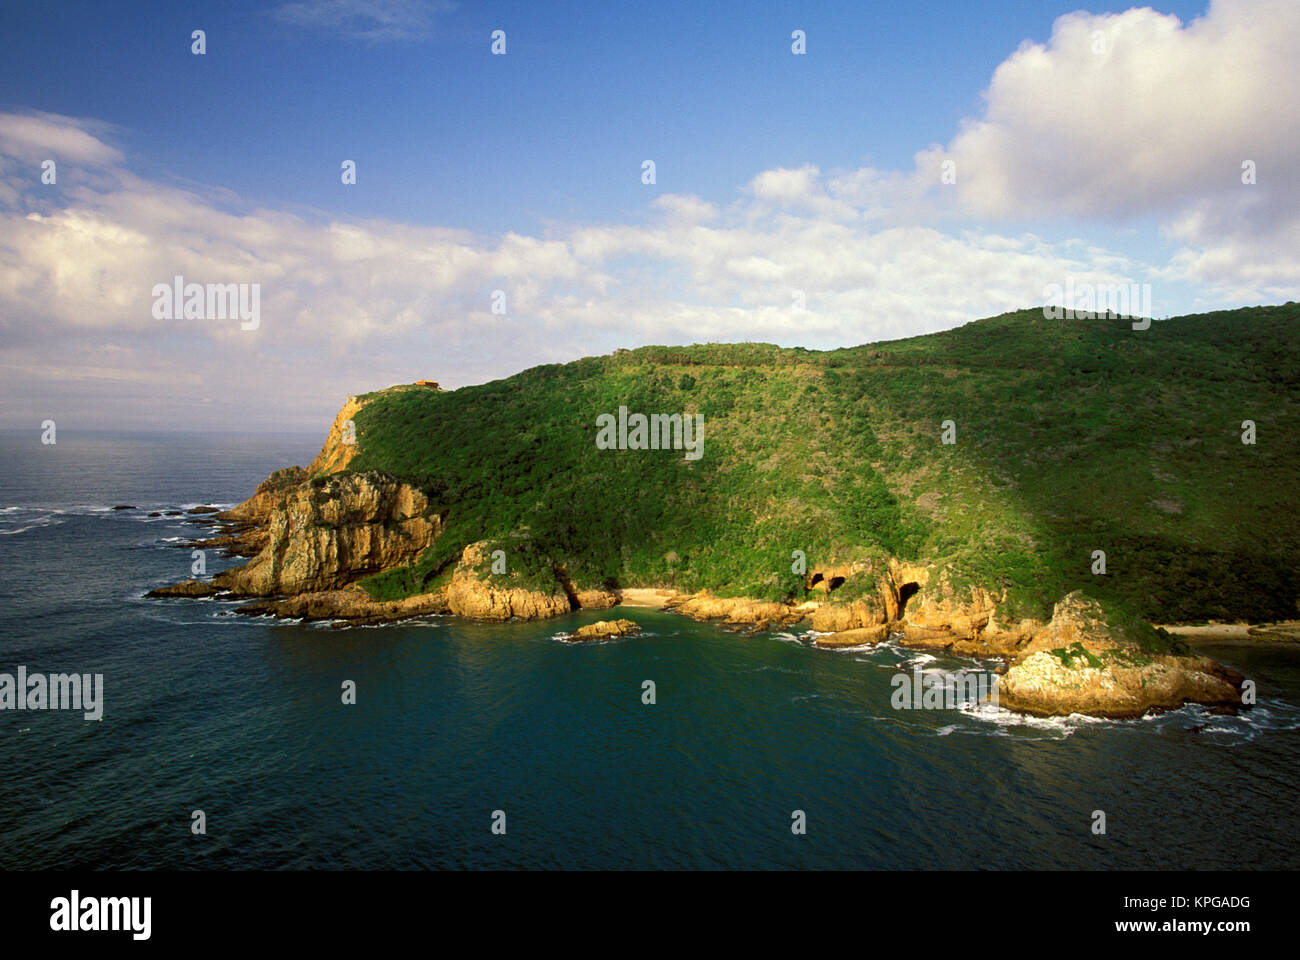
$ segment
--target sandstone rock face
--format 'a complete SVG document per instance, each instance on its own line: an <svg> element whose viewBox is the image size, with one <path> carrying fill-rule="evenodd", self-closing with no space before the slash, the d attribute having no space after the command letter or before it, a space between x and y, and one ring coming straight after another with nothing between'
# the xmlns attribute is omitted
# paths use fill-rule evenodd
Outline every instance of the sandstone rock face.
<svg viewBox="0 0 1300 960"><path fill-rule="evenodd" d="M816 638L815 643L818 647L830 648L857 646L861 645L879 643L887 638L889 629L887 625L883 624L875 626L847 630Z"/></svg>
<svg viewBox="0 0 1300 960"><path fill-rule="evenodd" d="M667 607L698 620L722 620L730 624L764 626L774 623L781 624L793 623L803 618L806 611L801 607L773 602L757 601L745 598L720 598L704 591L678 602L671 602Z"/></svg>
<svg viewBox="0 0 1300 960"><path fill-rule="evenodd" d="M349 398L336 416L321 451L308 467L306 472L312 476L337 473L346 469L359 450L355 429L349 430L348 424L363 407L365 402L354 396Z"/></svg>
<svg viewBox="0 0 1300 960"><path fill-rule="evenodd" d="M176 548L185 550L200 549L217 549L230 556L256 557L266 545L267 540L266 529L259 527L250 527L239 532L194 540L171 545Z"/></svg>
<svg viewBox="0 0 1300 960"><path fill-rule="evenodd" d="M1170 709L1189 703L1232 706L1240 705L1243 676L1205 657L1147 653L1115 632L1099 605L1075 591L1057 604L1051 621L1024 648L999 681L999 702L1004 708L1038 715L1055 716L1077 713L1106 717L1134 717L1153 709Z"/></svg>
<svg viewBox="0 0 1300 960"><path fill-rule="evenodd" d="M307 472L297 465L272 472L256 489L253 495L243 502L230 510L217 514L217 519L245 524L267 524L274 509L284 498L287 493L301 484L307 479Z"/></svg>
<svg viewBox="0 0 1300 960"><path fill-rule="evenodd" d="M481 620L502 621L514 618L524 620L542 619L570 612L573 608L572 600L557 580L547 592L510 586L511 578L508 574L498 575L499 583L480 575L479 569L487 560L484 543L474 543L465 548L446 593L450 611L459 616Z"/></svg>
<svg viewBox="0 0 1300 960"><path fill-rule="evenodd" d="M1065 597L1055 605L1052 620L1043 628L1035 633L1031 641L1024 647L1022 658L1026 658L1041 651L1048 651L1058 648L1068 648L1078 641L1094 653L1119 648L1120 644L1115 639L1104 612L1098 603L1075 591Z"/></svg>
<svg viewBox="0 0 1300 960"><path fill-rule="evenodd" d="M812 628L825 633L875 628L885 623L903 646L949 650L955 653L973 656L1014 655L1042 625L1028 620L1007 629L996 622L998 598L979 586L959 586L952 567L929 568L892 559L867 571L876 581L875 596L851 602L837 603L832 599L813 613Z"/></svg>
<svg viewBox="0 0 1300 960"><path fill-rule="evenodd" d="M559 563L555 566L554 571L557 581L569 598L571 609L604 609L617 605L623 598L619 592L596 588L584 588L578 585L572 580L563 564Z"/></svg>
<svg viewBox="0 0 1300 960"><path fill-rule="evenodd" d="M847 576L864 575L875 578L874 594L854 601L836 601L832 592L811 616L813 630L833 634L885 628L884 636L894 635L903 646L946 650L964 656L1012 656L1017 654L1044 625L1032 620L1004 626L997 619L999 598L979 586L960 585L951 566L925 567L890 558L886 561L855 564ZM848 645L863 641L850 637L838 642L831 638L818 638L818 646Z"/></svg>
<svg viewBox="0 0 1300 960"><path fill-rule="evenodd" d="M620 619L612 621L601 621L581 627L568 639L578 641L601 639L616 636L625 636L639 634L641 629L636 622L625 619Z"/></svg>
<svg viewBox="0 0 1300 960"><path fill-rule="evenodd" d="M577 589L575 593L578 608L585 609L605 609L619 604L622 599L619 593L596 589Z"/></svg>
<svg viewBox="0 0 1300 960"><path fill-rule="evenodd" d="M348 474L294 487L272 510L266 524L266 545L248 564L216 575L213 583L241 595L260 596L326 591L340 588L362 577L413 560L441 531L440 517L429 515L427 499L416 489L379 473Z"/></svg>
<svg viewBox="0 0 1300 960"><path fill-rule="evenodd" d="M952 641L975 639L988 627L997 605L994 597L981 587L956 587L952 569L944 567L932 573L927 572L911 581L917 585L916 592L906 603L906 617L907 623L921 631L943 631L951 635ZM918 640L924 634L917 633Z"/></svg>
<svg viewBox="0 0 1300 960"><path fill-rule="evenodd" d="M1055 654L1041 650L1012 666L999 680L999 703L1009 709L1043 716L1058 716L1076 713L1115 718L1140 716L1151 709L1172 709L1188 703L1231 706L1240 704L1241 675L1205 657L1158 656L1129 664L1105 660L1101 667L1093 667L1085 661L1066 666Z"/></svg>
<svg viewBox="0 0 1300 960"><path fill-rule="evenodd" d="M859 600L848 603L826 603L819 606L812 614L811 625L814 630L827 633L854 630L886 624L890 619L887 605L874 597L868 600Z"/></svg>

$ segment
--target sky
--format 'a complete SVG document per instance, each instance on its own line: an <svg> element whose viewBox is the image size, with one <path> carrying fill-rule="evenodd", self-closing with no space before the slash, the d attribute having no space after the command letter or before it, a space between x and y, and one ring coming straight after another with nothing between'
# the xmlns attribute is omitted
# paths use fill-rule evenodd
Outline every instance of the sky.
<svg viewBox="0 0 1300 960"><path fill-rule="evenodd" d="M757 340L822 349L933 332L1046 301L1053 286L1148 284L1156 317L1300 299L1300 10L1297 0L1172 0L1149 7L1028 0L772 3L481 3L446 0L297 0L279 3L62 3L0 4L0 427L109 429L324 430L347 396L425 377L450 388L504 377L532 366L647 344ZM257 286L258 322L159 311L158 286L184 282Z"/></svg>

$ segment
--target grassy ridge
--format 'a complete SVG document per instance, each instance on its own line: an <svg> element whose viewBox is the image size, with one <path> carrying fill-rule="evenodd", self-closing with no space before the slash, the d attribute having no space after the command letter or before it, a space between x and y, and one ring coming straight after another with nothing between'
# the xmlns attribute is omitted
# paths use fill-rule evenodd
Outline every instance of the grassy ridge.
<svg viewBox="0 0 1300 960"><path fill-rule="evenodd" d="M442 583L465 545L481 539L516 545L526 574L544 582L550 561L562 561L580 585L659 585L773 599L803 595L802 577L791 573L791 551L804 550L811 565L887 555L924 562L950 561L968 581L1008 593L1012 615L1045 617L1054 601L1075 587L1148 619L1295 617L1297 525L1288 513L1300 451L1300 306L1290 304L1173 319L1136 332L1126 319L1044 320L1040 310L1004 315L935 335L826 352L752 344L651 347L528 370L506 379L447 393L405 386L373 394L356 419L360 450L352 469L379 469L421 485L448 520L447 532L416 563L365 582L375 597L403 596ZM688 462L680 451L598 450L596 417L624 405L633 413L704 413L704 457ZM1091 575L1092 551L1106 551L1107 576ZM1258 444L1241 444L1241 422L1257 423ZM957 444L939 442L944 420L956 423Z"/></svg>

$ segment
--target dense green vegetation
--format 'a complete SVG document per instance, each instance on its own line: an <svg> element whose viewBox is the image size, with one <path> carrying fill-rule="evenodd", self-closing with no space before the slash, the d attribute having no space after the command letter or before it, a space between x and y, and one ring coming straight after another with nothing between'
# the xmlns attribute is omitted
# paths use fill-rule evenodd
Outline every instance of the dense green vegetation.
<svg viewBox="0 0 1300 960"><path fill-rule="evenodd" d="M809 568L873 556L952 564L962 580L1008 595L1008 615L1047 617L1055 600L1074 588L1149 620L1295 617L1298 525L1290 514L1300 447L1300 305L1286 304L1156 321L1142 332L1123 319L1046 320L1038 310L998 316L938 334L827 352L749 344L646 348L534 368L507 379L449 392L401 386L372 395L356 418L360 450L352 469L379 469L420 485L447 519L447 531L414 565L370 579L365 586L377 597L401 596L444 582L465 544L484 539L521 554L521 569L544 580L546 564L562 562L579 585L665 586L774 599L803 596L803 577L791 572L793 550L805 550ZM688 461L679 450L598 450L595 419L623 405L633 413L704 413L704 456ZM1241 443L1242 421L1256 423L1257 444ZM1091 573L1095 550L1106 552L1106 575ZM941 423L955 423L956 444L941 443ZM845 595L871 586L848 583Z"/></svg>

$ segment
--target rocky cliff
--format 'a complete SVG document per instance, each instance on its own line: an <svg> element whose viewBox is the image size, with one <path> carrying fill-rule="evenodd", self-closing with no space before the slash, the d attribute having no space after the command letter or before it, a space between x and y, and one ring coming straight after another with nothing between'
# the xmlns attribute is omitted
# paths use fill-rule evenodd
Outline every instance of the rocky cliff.
<svg viewBox="0 0 1300 960"><path fill-rule="evenodd" d="M277 501L262 489L249 501L230 512L237 516L263 516L264 547L248 564L217 574L214 584L242 596L268 596L336 590L366 576L413 560L437 537L441 529L441 517L431 514L426 496L413 487L378 473L336 475L302 483L281 492Z"/></svg>
<svg viewBox="0 0 1300 960"><path fill-rule="evenodd" d="M569 597L557 581L547 591L516 586L517 574L484 574L483 568L491 565L483 543L475 543L466 548L447 589L448 606L453 614L473 619L502 621L514 618L525 620L541 619L570 612L574 608Z"/></svg>
<svg viewBox="0 0 1300 960"><path fill-rule="evenodd" d="M1190 702L1233 709L1241 705L1243 676L1205 657L1150 652L1107 617L1100 605L1075 591L1057 604L1051 621L1022 648L999 683L999 702L1005 708L1040 715L1084 714L1107 717L1134 717L1153 709L1172 709Z"/></svg>
<svg viewBox="0 0 1300 960"><path fill-rule="evenodd" d="M312 476L336 473L346 470L359 451L359 446L354 417L365 405L365 401L360 398L353 396L348 398L333 422L321 451L308 467L306 473Z"/></svg>
<svg viewBox="0 0 1300 960"><path fill-rule="evenodd" d="M998 621L999 597L978 586L960 586L951 566L929 569L892 560L883 569L864 568L856 573L875 578L875 592L864 599L820 605L809 617L814 632L832 631L816 639L817 645L830 648L875 644L892 637L904 645L947 650L958 655L1007 658L1009 666L999 681L999 705L1015 711L1055 717L1075 713L1107 717L1135 717L1152 710L1172 709L1190 702L1234 710L1241 705L1241 675L1207 658L1164 650L1141 641L1133 627L1119 623L1097 603L1076 590L1056 604L1049 623L1026 620L1003 624Z"/></svg>

